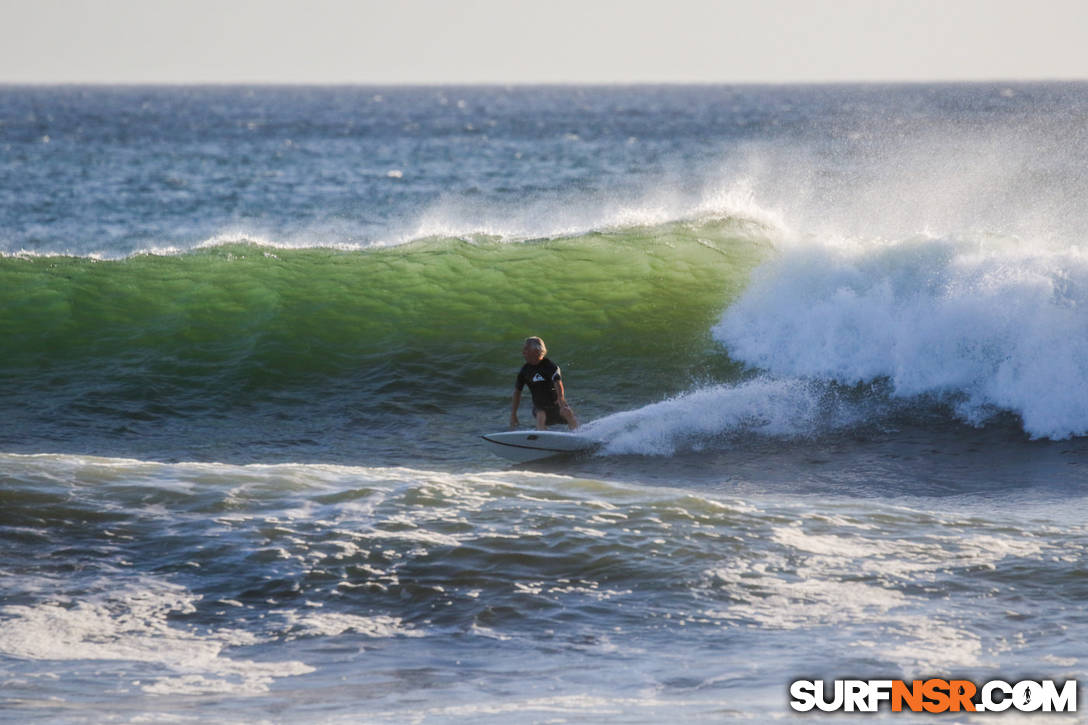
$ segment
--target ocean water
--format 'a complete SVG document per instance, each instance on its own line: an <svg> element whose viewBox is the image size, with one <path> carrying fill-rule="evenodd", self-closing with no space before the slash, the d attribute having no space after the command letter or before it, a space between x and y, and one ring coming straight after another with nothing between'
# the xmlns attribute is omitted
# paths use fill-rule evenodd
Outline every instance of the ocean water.
<svg viewBox="0 0 1088 725"><path fill-rule="evenodd" d="M311 88L0 87L0 721L25 723L694 722L793 720L788 684L795 679L1083 679L1088 662L1088 202L1088 83L834 86ZM511 466L478 437L506 426L522 338L540 334L563 369L569 401L602 446L590 455Z"/></svg>

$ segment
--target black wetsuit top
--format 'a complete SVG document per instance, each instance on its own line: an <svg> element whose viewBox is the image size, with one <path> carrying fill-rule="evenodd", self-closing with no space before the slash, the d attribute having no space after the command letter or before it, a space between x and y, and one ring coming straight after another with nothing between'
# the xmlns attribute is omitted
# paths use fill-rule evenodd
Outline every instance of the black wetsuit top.
<svg viewBox="0 0 1088 725"><path fill-rule="evenodd" d="M525 385L529 385L534 409L544 410L550 408L558 408L558 392L554 383L561 381L560 368L549 359L545 357L537 365L526 363L518 373L516 381L516 390L521 391Z"/></svg>

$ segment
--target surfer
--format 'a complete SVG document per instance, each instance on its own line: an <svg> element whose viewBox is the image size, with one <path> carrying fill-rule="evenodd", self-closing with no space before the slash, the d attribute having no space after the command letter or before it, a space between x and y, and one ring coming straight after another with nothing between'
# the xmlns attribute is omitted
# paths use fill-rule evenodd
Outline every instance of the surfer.
<svg viewBox="0 0 1088 725"><path fill-rule="evenodd" d="M531 394L537 429L544 430L550 425L565 423L573 430L577 428L579 424L573 411L565 399L565 393L559 367L546 357L547 349L542 339L538 337L529 337L525 341L522 351L525 364L518 373L513 397L510 424L511 428L519 427L518 412L523 388L528 384Z"/></svg>

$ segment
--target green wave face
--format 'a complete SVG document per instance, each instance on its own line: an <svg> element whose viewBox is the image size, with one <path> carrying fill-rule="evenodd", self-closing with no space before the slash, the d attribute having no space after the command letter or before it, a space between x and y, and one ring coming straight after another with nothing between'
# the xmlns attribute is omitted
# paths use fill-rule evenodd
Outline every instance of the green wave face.
<svg viewBox="0 0 1088 725"><path fill-rule="evenodd" d="M175 256L136 256L114 262L65 257L7 258L0 260L0 330L10 349L1 365L10 383L34 386L107 381L149 395L168 390L175 394L237 396L338 385L368 404L381 404L391 396L408 400L413 393L444 405L464 403L484 391L511 387L523 337L542 335L571 385L585 395L644 401L690 386L691 379L730 373L731 367L708 333L724 306L742 289L753 266L766 255L770 245L738 221L721 220L595 233L569 238L512 243L489 239L429 239L397 247L348 252L325 249L273 249L248 243L219 246Z"/></svg>

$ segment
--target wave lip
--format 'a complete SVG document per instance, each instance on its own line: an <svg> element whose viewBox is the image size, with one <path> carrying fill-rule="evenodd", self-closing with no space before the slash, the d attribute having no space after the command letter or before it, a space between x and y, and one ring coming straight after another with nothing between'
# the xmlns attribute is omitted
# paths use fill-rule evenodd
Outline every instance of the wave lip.
<svg viewBox="0 0 1088 725"><path fill-rule="evenodd" d="M999 410L1019 414L1024 430L1032 436L1059 439L1088 434L1088 320L1081 311L1088 303L1088 254L1078 248L1026 244L1014 239L959 238L918 238L895 243L801 245L789 250L754 274L752 284L724 314L712 333L736 359L776 376L820 379L850 385L886 379L895 398L930 396L952 404L958 416L971 424L982 424Z"/></svg>

